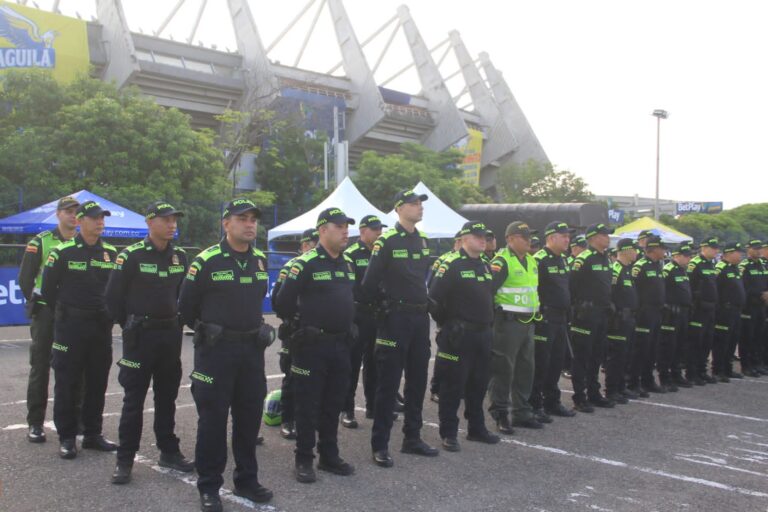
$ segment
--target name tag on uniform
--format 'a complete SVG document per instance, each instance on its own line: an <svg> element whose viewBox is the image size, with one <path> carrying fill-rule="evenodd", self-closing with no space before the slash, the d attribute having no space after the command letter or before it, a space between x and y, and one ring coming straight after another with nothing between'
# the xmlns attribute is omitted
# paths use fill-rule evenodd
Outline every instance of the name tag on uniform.
<svg viewBox="0 0 768 512"><path fill-rule="evenodd" d="M312 274L313 280L318 281L329 281L333 278L330 271L325 271L323 272L317 272Z"/></svg>
<svg viewBox="0 0 768 512"><path fill-rule="evenodd" d="M407 259L409 255L408 254L408 250L406 249L398 249L392 251L392 257L395 258L402 258Z"/></svg>
<svg viewBox="0 0 768 512"><path fill-rule="evenodd" d="M241 276L239 280L240 283L243 284L251 284L253 281L253 277L249 276Z"/></svg>
<svg viewBox="0 0 768 512"><path fill-rule="evenodd" d="M334 273L335 277L343 278L345 277L345 273L341 271L337 271Z"/></svg>
<svg viewBox="0 0 768 512"><path fill-rule="evenodd" d="M81 271L86 271L87 269L87 263L85 262L69 261L68 264L68 270Z"/></svg>
<svg viewBox="0 0 768 512"><path fill-rule="evenodd" d="M359 267L367 267L369 263L369 260L365 259L360 259L355 261L355 265Z"/></svg>
<svg viewBox="0 0 768 512"><path fill-rule="evenodd" d="M227 270L223 271L217 271L211 273L211 277L212 281L234 281L234 274L232 270Z"/></svg>
<svg viewBox="0 0 768 512"><path fill-rule="evenodd" d="M469 270L465 271L461 271L460 275L461 275L462 278L476 279L476 275L474 271L472 270Z"/></svg>
<svg viewBox="0 0 768 512"><path fill-rule="evenodd" d="M268 273L266 272L256 272L256 276L257 280L268 280Z"/></svg>
<svg viewBox="0 0 768 512"><path fill-rule="evenodd" d="M657 276L657 272L655 271L647 271L646 275L649 277L655 277Z"/></svg>
<svg viewBox="0 0 768 512"><path fill-rule="evenodd" d="M141 263L139 268L140 272L145 273L157 273L158 269L156 264L153 264Z"/></svg>
<svg viewBox="0 0 768 512"><path fill-rule="evenodd" d="M421 258L421 254L419 253L414 253L413 252L412 257L415 260L419 260Z"/></svg>
<svg viewBox="0 0 768 512"><path fill-rule="evenodd" d="M180 265L173 265L168 268L168 273L172 274L177 273L183 273L184 271L184 266Z"/></svg>

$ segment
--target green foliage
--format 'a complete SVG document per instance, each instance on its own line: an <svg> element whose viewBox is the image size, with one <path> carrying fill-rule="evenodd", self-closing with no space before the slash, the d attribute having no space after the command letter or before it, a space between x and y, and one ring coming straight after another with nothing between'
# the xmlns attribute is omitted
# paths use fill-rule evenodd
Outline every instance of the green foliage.
<svg viewBox="0 0 768 512"><path fill-rule="evenodd" d="M709 236L716 236L724 241L737 241L744 242L754 238L763 240L768 239L768 202L758 204L748 204L716 214L689 214L683 215L676 219L666 216L661 221L678 230L691 236L697 241Z"/></svg>
<svg viewBox="0 0 768 512"><path fill-rule="evenodd" d="M8 106L0 112L0 185L3 191L0 214L7 215L15 212L17 189L23 190L25 206L36 205L85 188L140 213L150 202L162 199L175 203L187 212L180 230L182 243L204 245L219 236L218 214L221 204L227 197L228 186L222 154L214 145L214 134L209 131L194 131L190 126L188 117L175 109L166 109L143 97L135 90L118 91L113 85L85 77L66 85L59 84L45 74L24 72L7 74L0 95L0 105Z"/></svg>
<svg viewBox="0 0 768 512"><path fill-rule="evenodd" d="M525 164L518 164L514 163L506 165L499 170L496 187L496 191L500 201L507 203L515 203L546 202L550 203L573 202L594 202L594 195L589 191L587 183L581 178L569 171L558 170L550 164L545 164L529 159Z"/></svg>

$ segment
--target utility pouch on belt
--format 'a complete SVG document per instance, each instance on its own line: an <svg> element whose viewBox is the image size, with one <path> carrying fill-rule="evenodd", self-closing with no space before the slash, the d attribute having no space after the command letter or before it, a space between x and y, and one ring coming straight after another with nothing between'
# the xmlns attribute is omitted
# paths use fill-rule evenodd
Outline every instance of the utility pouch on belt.
<svg viewBox="0 0 768 512"><path fill-rule="evenodd" d="M273 344L276 338L276 332L273 326L265 322L260 326L258 330L257 341L260 346L265 349Z"/></svg>
<svg viewBox="0 0 768 512"><path fill-rule="evenodd" d="M222 326L215 324L202 322L198 320L195 324L195 333L193 339L194 347L204 346L208 346L212 347L216 345L220 339L224 330Z"/></svg>

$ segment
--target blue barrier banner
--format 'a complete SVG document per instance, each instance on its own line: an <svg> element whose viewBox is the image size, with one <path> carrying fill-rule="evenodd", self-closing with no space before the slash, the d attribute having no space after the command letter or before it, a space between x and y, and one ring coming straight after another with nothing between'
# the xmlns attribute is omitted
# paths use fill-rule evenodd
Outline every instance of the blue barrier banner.
<svg viewBox="0 0 768 512"><path fill-rule="evenodd" d="M0 326L9 325L24 325L30 323L25 312L25 301L17 280L18 279L19 267L0 267Z"/></svg>

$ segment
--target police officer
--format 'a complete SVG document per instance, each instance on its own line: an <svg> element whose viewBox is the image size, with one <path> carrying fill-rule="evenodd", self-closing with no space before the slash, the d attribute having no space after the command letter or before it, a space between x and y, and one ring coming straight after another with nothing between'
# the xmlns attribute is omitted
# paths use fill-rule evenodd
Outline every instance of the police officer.
<svg viewBox="0 0 768 512"><path fill-rule="evenodd" d="M55 308L54 339L52 346L52 366L55 372L54 401L54 420L60 441L59 455L65 459L73 459L78 454L75 441L78 420L75 414L76 390L82 375L84 379L84 396L82 409L83 437L82 448L113 452L118 446L102 437L103 410L108 377L112 359L112 320L106 308L104 292L116 258L117 249L100 238L104 228L104 217L112 214L90 199L77 207L76 216L80 232L75 238L54 248L48 256L42 284L42 298L49 307Z"/></svg>
<svg viewBox="0 0 768 512"><path fill-rule="evenodd" d="M681 374L681 367L686 367L686 374L695 375L695 360L690 358L690 351L687 346L690 311L692 303L692 295L687 268L693 253L693 246L686 241L671 252L672 260L664 266L663 273L665 282L666 300L663 314L658 361L657 365L661 383L671 391L676 387L690 388L694 384Z"/></svg>
<svg viewBox="0 0 768 512"><path fill-rule="evenodd" d="M166 201L158 201L149 206L145 217L149 235L143 240L126 248L118 256L106 290L107 305L112 317L123 329L123 357L118 361L119 373L118 379L125 392L119 427L120 444L117 453L117 464L111 480L115 484L127 484L130 480L134 457L139 448L142 430L144 401L151 380L154 392L154 429L158 448L161 452L158 465L183 472L192 472L195 466L180 453L178 437L174 434L175 420L175 405L181 378L181 352L182 330L177 311L178 293L188 267L185 251L171 243L176 234L178 218L184 214Z"/></svg>
<svg viewBox="0 0 768 512"><path fill-rule="evenodd" d="M406 189L395 196L394 207L399 220L394 227L383 233L374 244L368 269L363 279L361 290L367 303L373 303L379 295L379 291L382 287L384 299L380 304L381 320L378 326L375 354L378 382L374 407L375 411L371 442L374 463L382 467L390 467L394 464L388 449L397 391L404 370L406 380L402 452L427 456L437 456L439 452L421 439L423 401L427 383L428 364L430 357L430 327L427 291L425 280L429 267L427 235L414 226L423 218L423 203L429 196Z"/></svg>
<svg viewBox="0 0 768 512"><path fill-rule="evenodd" d="M358 425L355 416L355 397L359 376L361 362L363 367L363 386L366 408L366 418L373 420L376 382L376 369L373 357L376 335L376 324L375 311L369 305L365 304L360 289L361 284L370 260L372 247L386 225L382 223L380 218L374 215L366 215L361 220L358 226L360 234L359 239L345 250L345 254L350 258L355 274L354 294L355 298L355 323L357 334L357 339L351 350L351 364L350 385L341 417L342 426L355 429Z"/></svg>
<svg viewBox="0 0 768 512"><path fill-rule="evenodd" d="M587 249L587 241L584 235L579 234L572 238L569 244L570 253L566 260L569 266L571 268L577 256Z"/></svg>
<svg viewBox="0 0 768 512"><path fill-rule="evenodd" d="M488 229L486 235L486 248L483 255L487 262L490 263L495 256L497 251L497 240L494 232L490 229Z"/></svg>
<svg viewBox="0 0 768 512"><path fill-rule="evenodd" d="M529 253L530 237L535 233L525 222L517 221L509 224L505 231L507 247L498 253L491 265L493 280L495 312L491 372L491 379L489 384L490 404L489 410L500 432L508 435L513 432L508 416L511 408L512 416L512 425L526 428L539 429L544 427L535 417L529 401L533 384L535 363L534 332L535 321L540 320L538 290L538 263Z"/></svg>
<svg viewBox="0 0 768 512"><path fill-rule="evenodd" d="M747 300L742 316L742 335L740 341L739 351L742 373L747 376L758 377L763 375L762 347L766 318L766 304L768 304L768 267L760 257L760 250L764 244L759 240L751 240L747 245L747 257L740 264Z"/></svg>
<svg viewBox="0 0 768 512"><path fill-rule="evenodd" d="M718 303L715 320L715 334L712 351L712 373L721 382L729 382L731 378L744 378L741 373L732 371L732 359L739 339L741 326L741 312L746 303L746 294L739 265L743 257L743 249L740 243L734 242L724 245L722 258L715 268L717 278L718 296Z"/></svg>
<svg viewBox="0 0 768 512"><path fill-rule="evenodd" d="M635 329L635 315L638 305L638 299L632 272L632 267L637 258L637 247L636 242L629 238L623 238L618 241L616 248L616 260L612 265L612 275L611 298L614 308L610 317L607 333L607 350L605 366L605 380L606 398L618 404L627 404L628 400L638 398L637 394L627 389L625 378L626 363Z"/></svg>
<svg viewBox="0 0 768 512"><path fill-rule="evenodd" d="M277 302L281 311L290 316L298 312L300 326L291 339L292 361L291 371L294 375L297 438L295 456L295 477L300 483L310 483L316 480L313 464L316 433L319 438L317 445L319 457L318 469L344 476L352 475L355 469L340 457L337 440L338 418L343 407L349 385L350 365L350 345L353 341L354 300L353 291L355 276L349 256L343 254L348 242L348 226L354 224L356 220L347 217L340 209L331 207L320 212L317 223L320 239L316 248L297 258L277 296Z"/></svg>
<svg viewBox="0 0 768 512"><path fill-rule="evenodd" d="M533 255L537 253L542 247L541 243L541 239L537 236L532 236L530 245L529 254Z"/></svg>
<svg viewBox="0 0 768 512"><path fill-rule="evenodd" d="M653 374L662 322L662 313L665 302L665 283L663 273L663 259L666 252L666 247L659 236L649 235L645 240L644 255L633 265L632 272L638 296L638 309L636 317L635 337L631 357L629 376L629 389L643 397L645 392L664 393L669 390L663 385L657 384Z"/></svg>
<svg viewBox="0 0 768 512"><path fill-rule="evenodd" d="M539 281L538 288L542 318L535 326L535 368L533 386L530 401L536 417L540 422L547 423L552 421L550 415L565 417L571 417L575 415L573 411L563 406L560 400L560 390L558 384L569 344L567 320L570 308L570 290L569 286L570 272L565 256L573 230L564 222L556 221L547 225L544 231L545 247L537 252L533 257L537 261Z"/></svg>
<svg viewBox="0 0 768 512"><path fill-rule="evenodd" d="M277 280L271 291L271 301L273 310L282 321L278 331L278 336L281 341L281 348L279 354L279 366L284 375L281 387L281 437L291 440L296 438L295 422L294 389L291 369L290 338L298 327L298 318L287 317L280 311L276 298L282 285L286 280L292 266L298 256L289 260L279 271ZM319 233L315 227L304 231L300 239L300 255L314 249L319 239Z"/></svg>
<svg viewBox="0 0 768 512"><path fill-rule="evenodd" d="M227 424L230 408L232 415L232 449L235 461L234 494L255 502L268 502L274 493L259 484L255 448L266 390L266 380L264 368L264 349L272 342L269 330L262 317L262 303L267 291L268 278L265 255L253 246L261 213L255 204L247 199L239 198L231 201L224 210L222 224L226 235L219 243L201 252L191 263L180 292L179 311L184 322L195 330L194 370L191 374L193 396L198 412L198 423L195 462L198 478L197 484L203 512L222 511L219 493L227 457Z"/></svg>
<svg viewBox="0 0 768 512"><path fill-rule="evenodd" d="M75 215L79 203L74 197L64 197L58 201L56 212L58 226L52 230L39 233L28 242L21 264L18 279L20 288L27 302L27 311L30 318L30 330L32 342L30 346L30 370L27 391L27 422L29 427L27 438L32 443L45 443L46 437L43 426L47 408L51 347L53 342L54 328L53 310L46 305L41 296L43 270L49 254L54 247L75 237L77 223ZM78 416L80 400L76 400Z"/></svg>
<svg viewBox="0 0 768 512"><path fill-rule="evenodd" d="M715 318L715 311L718 300L718 290L714 259L718 255L720 246L717 238L710 237L700 242L700 253L692 258L687 269L691 286L693 299L693 305L689 327L689 348L697 359L696 374L705 384L717 384L717 379L707 374L707 363L713 342ZM692 380L690 374L687 379ZM699 383L694 380L695 385Z"/></svg>
<svg viewBox="0 0 768 512"><path fill-rule="evenodd" d="M614 407L616 403L605 398L600 392L599 369L603 361L607 343L608 314L612 311L611 292L612 272L607 253L610 241L609 236L615 230L602 223L589 226L585 234L589 247L578 255L573 262L570 285L574 312L571 328L573 353L572 372L573 398L575 409L580 412L593 413L595 406L607 408Z"/></svg>
<svg viewBox="0 0 768 512"><path fill-rule="evenodd" d="M433 318L441 326L437 338L438 349L435 364L439 369L439 427L443 448L448 451L459 452L457 412L462 398L465 402L465 416L468 421L467 440L495 444L500 441L499 437L488 432L484 421L483 400L488 384L492 340L493 304L493 283L489 266L481 257L485 248L486 228L483 223L470 221L464 224L460 232L462 245L459 251L447 257L439 269L430 287L430 298L434 301Z"/></svg>

